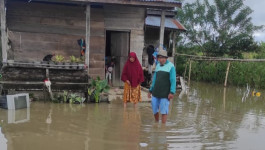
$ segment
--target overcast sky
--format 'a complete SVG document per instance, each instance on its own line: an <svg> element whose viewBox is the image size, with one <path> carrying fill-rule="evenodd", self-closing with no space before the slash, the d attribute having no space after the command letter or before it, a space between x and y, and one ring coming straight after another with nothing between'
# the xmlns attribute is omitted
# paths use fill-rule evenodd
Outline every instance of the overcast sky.
<svg viewBox="0 0 265 150"><path fill-rule="evenodd" d="M265 0L246 0L244 1L245 5L249 6L253 11L254 9L254 11L251 15L253 24L256 25L265 25L265 7L264 9L265 4ZM265 43L265 31L262 31L254 33L255 39L257 41L264 41ZM183 6L186 2L194 2L197 0L184 0ZM213 1L214 0L209 0L209 2Z"/></svg>

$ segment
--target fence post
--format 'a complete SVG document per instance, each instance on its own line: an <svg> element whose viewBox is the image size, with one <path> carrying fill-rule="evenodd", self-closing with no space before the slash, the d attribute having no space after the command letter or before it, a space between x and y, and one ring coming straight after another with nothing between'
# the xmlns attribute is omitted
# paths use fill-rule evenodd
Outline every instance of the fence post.
<svg viewBox="0 0 265 150"><path fill-rule="evenodd" d="M226 74L224 85L225 88L227 85L227 80L230 68L230 66L231 62L229 61L227 65Z"/></svg>
<svg viewBox="0 0 265 150"><path fill-rule="evenodd" d="M186 73L187 67L187 62L185 65L185 70L183 76L185 81L186 77Z"/></svg>
<svg viewBox="0 0 265 150"><path fill-rule="evenodd" d="M190 58L189 63L189 77L188 81L190 84L191 71L192 66L190 65L192 65L191 60Z"/></svg>

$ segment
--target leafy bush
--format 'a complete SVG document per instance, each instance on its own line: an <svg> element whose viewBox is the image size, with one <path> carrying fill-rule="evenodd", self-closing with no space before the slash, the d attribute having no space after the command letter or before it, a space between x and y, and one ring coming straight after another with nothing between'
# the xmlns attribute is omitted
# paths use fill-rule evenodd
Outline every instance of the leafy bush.
<svg viewBox="0 0 265 150"><path fill-rule="evenodd" d="M70 62L75 63L79 63L84 62L85 57L84 59L84 57L78 58L72 55L71 57L70 55Z"/></svg>
<svg viewBox="0 0 265 150"><path fill-rule="evenodd" d="M85 100L85 98L81 97L76 94L67 92L68 91L65 91L61 94L54 94L54 98L53 98L52 102L57 103L69 103L80 104L84 102Z"/></svg>
<svg viewBox="0 0 265 150"><path fill-rule="evenodd" d="M100 100L100 94L104 92L108 92L110 88L108 84L107 80L101 80L100 77L96 77L98 78L94 80L93 78L92 81L91 86L88 90L88 95L90 95L90 99L91 101L95 101L97 104Z"/></svg>
<svg viewBox="0 0 265 150"><path fill-rule="evenodd" d="M64 57L61 55L56 55L55 57L55 61L58 62L63 62L64 61Z"/></svg>

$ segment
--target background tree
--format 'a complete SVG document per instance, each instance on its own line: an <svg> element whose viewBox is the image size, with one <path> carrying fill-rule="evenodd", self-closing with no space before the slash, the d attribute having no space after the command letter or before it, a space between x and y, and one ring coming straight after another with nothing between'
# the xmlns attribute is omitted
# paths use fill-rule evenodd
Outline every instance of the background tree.
<svg viewBox="0 0 265 150"><path fill-rule="evenodd" d="M178 18L184 25L188 29L185 33L180 35L179 40L180 47L188 47L199 46L204 55L211 56L222 56L227 55L232 56L237 58L241 58L242 52L257 51L258 47L257 43L253 40L253 32L259 30L263 28L262 26L255 26L251 21L250 15L253 11L249 7L244 5L243 0L214 0L212 5L208 0L201 1L197 0L196 2L192 3L186 3L181 10L178 11Z"/></svg>

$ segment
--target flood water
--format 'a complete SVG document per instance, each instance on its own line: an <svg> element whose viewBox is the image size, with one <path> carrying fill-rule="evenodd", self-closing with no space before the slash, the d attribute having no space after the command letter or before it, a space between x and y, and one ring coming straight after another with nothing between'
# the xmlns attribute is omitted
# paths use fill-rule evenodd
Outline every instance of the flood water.
<svg viewBox="0 0 265 150"><path fill-rule="evenodd" d="M242 100L246 88L241 88L229 87L225 89L222 85L217 85L193 82L189 90L183 93L178 93L175 98L171 103L167 124L155 123L152 114L150 103L140 103L136 109L129 103L127 109L124 109L121 102L79 105L77 104L58 104L39 102L32 102L30 109L13 110L9 110L0 109L0 150L106 150L163 150L167 149L178 150L186 150L217 149L260 150L265 149L265 91L260 91L262 96L258 97L249 95L246 99Z"/></svg>

